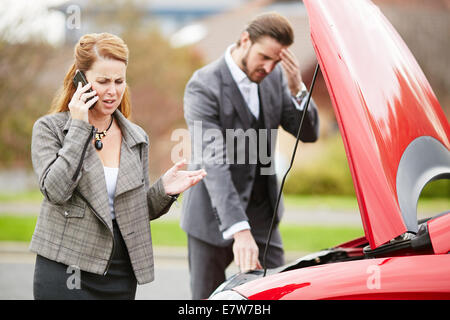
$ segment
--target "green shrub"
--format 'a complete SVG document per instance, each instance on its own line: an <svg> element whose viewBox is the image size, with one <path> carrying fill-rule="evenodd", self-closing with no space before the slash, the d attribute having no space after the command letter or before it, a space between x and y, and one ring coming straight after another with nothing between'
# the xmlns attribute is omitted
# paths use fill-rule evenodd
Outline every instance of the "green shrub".
<svg viewBox="0 0 450 320"><path fill-rule="evenodd" d="M284 188L284 194L311 195L340 195L353 196L355 195L353 182L351 176L344 147L340 135L336 135L320 142L322 144L321 149L321 156L315 161L298 168L293 168L287 178ZM450 179L442 179L433 181L427 184L422 191L421 198L439 198L450 199Z"/></svg>
<svg viewBox="0 0 450 320"><path fill-rule="evenodd" d="M450 179L443 179L439 180L436 180L428 183L423 189L421 193L421 197L426 198L445 198L450 200Z"/></svg>
<svg viewBox="0 0 450 320"><path fill-rule="evenodd" d="M322 141L322 149L320 158L313 162L299 168L293 168L289 174L285 183L284 192L288 194L321 195L354 195L354 189L343 145L340 136L338 135Z"/></svg>

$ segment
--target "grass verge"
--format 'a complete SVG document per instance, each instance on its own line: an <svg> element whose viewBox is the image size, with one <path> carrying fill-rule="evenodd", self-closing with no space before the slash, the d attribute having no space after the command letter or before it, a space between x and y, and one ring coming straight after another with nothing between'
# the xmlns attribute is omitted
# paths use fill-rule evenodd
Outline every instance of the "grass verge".
<svg viewBox="0 0 450 320"><path fill-rule="evenodd" d="M39 203L43 200L43 196L41 192L37 189L33 190L31 190L19 192L1 192L0 195L0 203Z"/></svg>
<svg viewBox="0 0 450 320"><path fill-rule="evenodd" d="M286 251L302 251L307 252L316 251L327 248L363 235L362 228L337 226L333 227L329 226L311 226L285 225L281 224L280 229ZM22 241L29 242L33 233L37 218L33 216L0 215L0 241ZM187 247L187 242L186 234L180 229L178 221L157 220L151 223L152 229L152 238L154 246L162 246Z"/></svg>
<svg viewBox="0 0 450 320"><path fill-rule="evenodd" d="M30 241L32 236L37 219L37 216L30 216L8 215L0 215L0 241Z"/></svg>
<svg viewBox="0 0 450 320"><path fill-rule="evenodd" d="M358 203L355 196L331 195L300 195L284 194L284 199L286 207L290 208L315 209L335 210L350 211L359 211ZM39 190L30 190L28 191L13 193L0 193L0 204L36 204L38 207L42 201L43 197ZM418 202L417 209L418 214L425 213L436 214L450 209L450 197L432 198L421 197ZM182 195L178 201L181 206L182 200Z"/></svg>

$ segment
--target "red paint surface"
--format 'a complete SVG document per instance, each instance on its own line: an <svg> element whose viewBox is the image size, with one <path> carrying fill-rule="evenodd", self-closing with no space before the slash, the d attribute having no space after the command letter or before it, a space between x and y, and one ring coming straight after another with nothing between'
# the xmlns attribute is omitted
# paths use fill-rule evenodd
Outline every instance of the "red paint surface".
<svg viewBox="0 0 450 320"><path fill-rule="evenodd" d="M343 139L353 179L365 233L372 249L405 232L406 228L402 218L396 194L396 179L398 164L403 153L411 141L420 136L432 136L449 149L450 128L447 120L428 82L416 61L403 41L377 7L367 0L348 0L344 1L328 0L305 0L310 23L312 40L328 89Z"/></svg>
<svg viewBox="0 0 450 320"><path fill-rule="evenodd" d="M396 177L398 164L404 151L413 140L422 136L432 136L449 149L450 130L449 124L426 78L412 55L397 33L376 7L369 0L304 0L310 20L312 41L326 82L343 139L356 191L366 237L372 249L392 239L406 231L396 196ZM434 254L401 256L333 263L279 273L238 286L233 289L249 299L450 299L450 254L446 254L450 245L450 213L429 221L428 226ZM352 255L361 256L366 239L360 238L339 245Z"/></svg>
<svg viewBox="0 0 450 320"><path fill-rule="evenodd" d="M272 275L262 279L245 284L233 289L252 300L279 299L291 299L295 300L304 299L434 299L450 299L450 255L427 255L371 259L337 263L305 268Z"/></svg>
<svg viewBox="0 0 450 320"><path fill-rule="evenodd" d="M428 221L428 228L429 234L432 244L434 253L439 254L447 254L450 250L450 212L442 216ZM449 267L449 273L450 271L450 264Z"/></svg>

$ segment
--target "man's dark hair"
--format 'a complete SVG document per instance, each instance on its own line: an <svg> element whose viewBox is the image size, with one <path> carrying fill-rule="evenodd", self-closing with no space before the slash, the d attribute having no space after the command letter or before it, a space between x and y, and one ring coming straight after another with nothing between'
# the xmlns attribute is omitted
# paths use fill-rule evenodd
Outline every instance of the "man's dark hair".
<svg viewBox="0 0 450 320"><path fill-rule="evenodd" d="M259 15L252 20L247 27L245 31L249 33L250 40L254 43L260 38L264 36L269 36L276 40L281 44L285 46L289 46L293 43L294 39L294 35L292 27L290 23L286 18L275 12L270 12ZM238 40L237 45L240 46L240 40Z"/></svg>

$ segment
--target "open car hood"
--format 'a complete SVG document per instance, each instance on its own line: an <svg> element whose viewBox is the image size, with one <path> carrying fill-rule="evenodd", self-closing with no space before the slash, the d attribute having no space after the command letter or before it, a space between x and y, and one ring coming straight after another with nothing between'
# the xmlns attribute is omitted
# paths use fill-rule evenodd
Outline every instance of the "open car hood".
<svg viewBox="0 0 450 320"><path fill-rule="evenodd" d="M366 237L372 249L408 231L417 232L417 200L424 185L430 180L447 176L450 172L450 130L448 121L420 67L396 31L375 5L367 0L303 0L308 13L313 44L329 93L343 140L353 181Z"/></svg>

